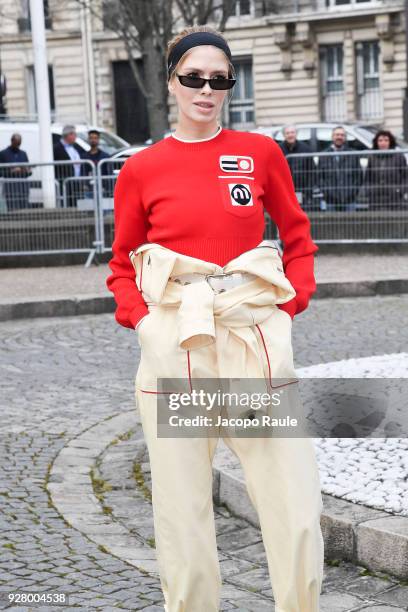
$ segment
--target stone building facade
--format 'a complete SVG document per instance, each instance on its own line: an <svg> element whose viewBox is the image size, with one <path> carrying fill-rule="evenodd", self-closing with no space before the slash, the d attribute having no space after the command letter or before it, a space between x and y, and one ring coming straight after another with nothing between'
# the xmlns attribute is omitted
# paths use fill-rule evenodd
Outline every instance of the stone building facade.
<svg viewBox="0 0 408 612"><path fill-rule="evenodd" d="M238 76L233 99L222 122L239 130L290 122L323 121L376 123L402 134L402 104L406 82L406 54L404 28L404 0L237 0L235 15L228 20L226 33L233 53ZM106 26L106 20L94 14L87 14L76 0L48 0L43 3L46 16L51 96L54 116L58 120L94 123L117 132L129 141L140 142L149 136L144 99L132 77L123 43ZM0 27L0 55L2 71L7 77L7 110L10 116L35 114L33 63L29 19L28 0L2 0ZM169 120L173 128L175 120L175 106L171 103Z"/></svg>

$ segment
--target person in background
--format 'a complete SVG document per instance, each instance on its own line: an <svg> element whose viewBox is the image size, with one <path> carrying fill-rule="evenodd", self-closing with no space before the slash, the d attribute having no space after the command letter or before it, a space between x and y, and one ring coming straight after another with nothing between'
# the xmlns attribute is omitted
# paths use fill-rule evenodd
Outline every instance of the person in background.
<svg viewBox="0 0 408 612"><path fill-rule="evenodd" d="M88 142L90 146L90 150L85 153L85 158L90 160L96 165L100 160L108 158L109 154L101 149L100 148L100 133L97 129L92 129L88 131Z"/></svg>
<svg viewBox="0 0 408 612"><path fill-rule="evenodd" d="M88 142L91 148L85 154L85 159L88 159L94 163L96 173L99 161L109 158L109 154L100 148L100 132L96 129L92 129L88 131ZM105 196L113 194L113 185L109 184L113 181L107 179L102 179L103 187L103 191ZM85 197L92 198L94 193L93 190L93 180L91 180L86 182L85 191ZM111 174L111 164L103 164L101 167L102 176ZM82 176L89 176L92 172L90 167L84 164L82 167Z"/></svg>
<svg viewBox="0 0 408 612"><path fill-rule="evenodd" d="M76 200L80 194L81 163L73 164L64 164L56 165L55 170L55 176L60 184L60 189L61 197L63 194L64 181L65 182L67 198L67 207L72 207L76 206ZM76 143L77 136L75 126L71 125L64 125L62 132L62 137L58 143L54 146L54 161L75 161L79 162L85 158L85 150ZM76 179L77 177L78 181L72 179Z"/></svg>
<svg viewBox="0 0 408 612"><path fill-rule="evenodd" d="M316 170L312 155L309 157L288 158L287 160L290 168L295 187L297 198L303 209L313 209L313 193L316 186ZM302 142L297 139L297 128L293 125L288 125L283 128L283 133L284 139L282 143L279 143L285 157L292 155L307 153L312 153L311 149L306 143Z"/></svg>
<svg viewBox="0 0 408 612"><path fill-rule="evenodd" d="M407 203L408 189L408 169L406 157L403 153L397 152L389 152L396 148L396 140L394 136L390 131L384 130L378 131L373 140L373 149L379 153L369 155L367 168L365 178L365 183L367 190L367 195L370 208L393 207L398 208L405 203Z"/></svg>
<svg viewBox="0 0 408 612"><path fill-rule="evenodd" d="M33 173L28 166L15 166L16 163L25 162L29 161L27 153L21 149L22 138L20 134L14 133L11 137L11 144L0 152L0 164L13 164L10 168L1 168L0 173L4 180L4 196L6 200L8 211L22 209L28 207L29 193L29 183L25 180Z"/></svg>
<svg viewBox="0 0 408 612"><path fill-rule="evenodd" d="M359 157L358 155L337 155L337 153L350 152L355 151L351 147L347 146L347 134L343 126L338 126L333 129L332 136L332 144L323 152L331 154L319 157L319 167L318 176L319 185L322 191L327 210L350 211L356 209L356 201L363 179L363 175Z"/></svg>

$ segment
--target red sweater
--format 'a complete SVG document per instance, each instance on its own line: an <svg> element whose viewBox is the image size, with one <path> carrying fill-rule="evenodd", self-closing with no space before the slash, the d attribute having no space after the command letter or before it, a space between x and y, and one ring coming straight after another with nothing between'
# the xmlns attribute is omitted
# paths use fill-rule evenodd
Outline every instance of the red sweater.
<svg viewBox="0 0 408 612"><path fill-rule="evenodd" d="M115 233L112 249L113 256L108 263L112 273L106 280L107 287L113 292L117 306L115 317L118 323L125 327L134 328L140 319L149 311L135 283L135 272L129 257L129 251L144 243L158 243L180 253L224 266L228 261L253 248L264 238L264 208L277 225L283 245L283 264L285 273L296 291L296 297L279 307L287 311L292 318L307 307L310 297L316 288L314 276L314 254L319 247L311 240L309 219L297 201L289 166L279 146L268 136L223 128L217 135L207 140L188 143L170 136L133 155L124 164L118 176L114 193L114 211Z"/></svg>

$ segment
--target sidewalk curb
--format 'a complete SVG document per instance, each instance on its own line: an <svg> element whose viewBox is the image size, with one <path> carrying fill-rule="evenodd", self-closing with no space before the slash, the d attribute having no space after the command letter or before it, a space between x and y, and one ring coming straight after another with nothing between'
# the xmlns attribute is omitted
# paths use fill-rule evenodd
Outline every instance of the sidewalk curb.
<svg viewBox="0 0 408 612"><path fill-rule="evenodd" d="M113 296L107 295L88 295L77 297L52 297L46 296L45 298L13 300L6 302L0 303L0 321L14 320L25 318L71 316L93 314L114 313L116 306ZM345 297L366 297L378 295L391 295L408 293L408 278L401 279L386 279L374 281L344 282L329 282L319 283L312 299L338 298Z"/></svg>
<svg viewBox="0 0 408 612"><path fill-rule="evenodd" d="M334 298L345 297L362 297L380 295L391 295L395 294L408 293L408 278L397 278L393 279L385 279L374 281L329 282L319 283L312 299Z"/></svg>
<svg viewBox="0 0 408 612"><path fill-rule="evenodd" d="M114 312L116 306L113 297L109 296L90 295L92 296L54 298L50 297L27 300L17 300L4 303L0 303L0 321L12 320L26 318L49 317L74 316L92 314L100 314Z"/></svg>
<svg viewBox="0 0 408 612"><path fill-rule="evenodd" d="M59 452L53 461L49 473L47 487L51 502L64 520L73 528L77 530L104 550L132 566L155 577L159 576L155 550L130 533L128 529L111 519L109 514L105 514L101 505L95 494L91 477L91 473L100 454L120 436L126 434L134 428L140 426L136 409L111 416L97 423L70 440Z"/></svg>
<svg viewBox="0 0 408 612"><path fill-rule="evenodd" d="M333 559L348 561L365 567L375 572L384 572L402 579L408 579L408 517L396 515L344 500L323 493L323 510L321 516L321 526L324 540L325 560ZM224 504L235 515L246 520L255 527L260 528L257 514L250 501L243 478L236 470L213 466L213 472L217 485L217 493L213 500L219 505Z"/></svg>
<svg viewBox="0 0 408 612"><path fill-rule="evenodd" d="M115 439L141 426L138 412L133 409L112 416L90 427L68 442L55 457L50 469L47 486L51 501L63 518L73 527L115 556L151 575L158 576L158 569L155 551L119 525L103 512L93 490L90 472L98 457ZM364 566L373 571L385 572L401 579L408 579L408 517L395 515L323 494L323 510L321 516L321 523L325 546L325 559L338 559ZM232 513L259 528L258 516L249 499L239 462L220 439L213 462L213 500L218 505L225 504Z"/></svg>

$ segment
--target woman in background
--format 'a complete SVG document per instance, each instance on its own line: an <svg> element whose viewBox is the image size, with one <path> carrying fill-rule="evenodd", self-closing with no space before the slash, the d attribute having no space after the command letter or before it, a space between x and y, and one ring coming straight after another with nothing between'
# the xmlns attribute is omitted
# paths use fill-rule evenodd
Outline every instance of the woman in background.
<svg viewBox="0 0 408 612"><path fill-rule="evenodd" d="M367 195L370 209L389 208L399 208L404 205L408 206L407 196L408 182L408 172L407 161L405 155L395 150L396 146L396 140L394 136L390 131L384 130L378 131L373 140L373 149L379 153L369 155L367 168L365 178L365 183L367 190Z"/></svg>

